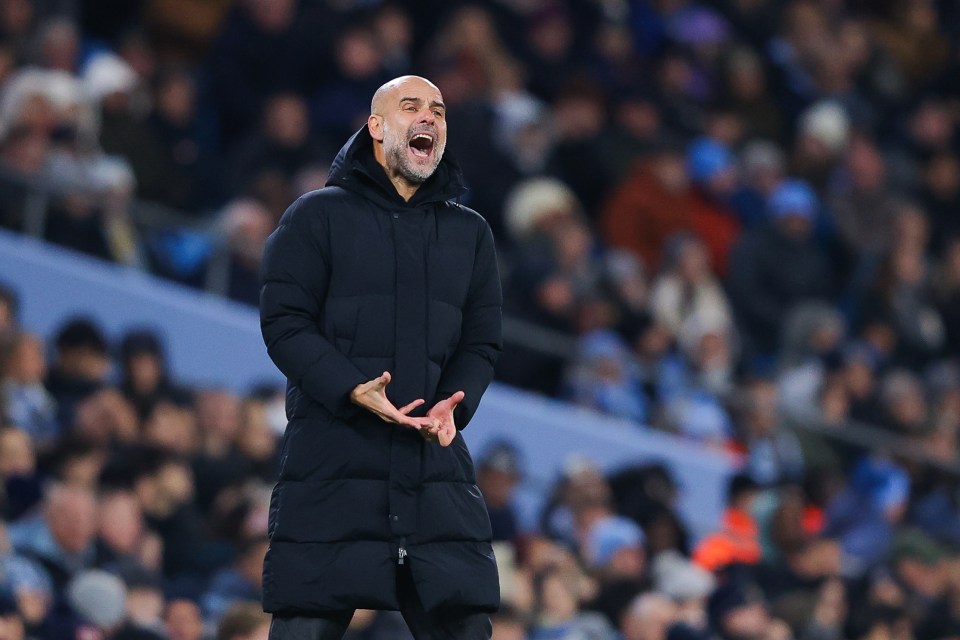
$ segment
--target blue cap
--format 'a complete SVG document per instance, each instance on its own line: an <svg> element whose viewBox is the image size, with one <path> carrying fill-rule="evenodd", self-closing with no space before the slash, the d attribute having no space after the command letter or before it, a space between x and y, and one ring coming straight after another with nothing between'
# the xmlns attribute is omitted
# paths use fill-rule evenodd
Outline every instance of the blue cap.
<svg viewBox="0 0 960 640"><path fill-rule="evenodd" d="M733 167L735 162L735 157L726 145L707 137L701 137L692 142L688 148L687 155L687 169L692 181L699 183L705 183L718 174Z"/></svg>
<svg viewBox="0 0 960 640"><path fill-rule="evenodd" d="M769 212L773 217L798 216L811 220L815 217L819 204L817 196L807 183L801 180L792 179L783 181L780 185L776 187L768 199L767 206Z"/></svg>
<svg viewBox="0 0 960 640"><path fill-rule="evenodd" d="M610 516L599 521L591 528L587 542L588 558L591 565L596 568L608 564L616 553L622 549L642 546L645 538L642 529L633 521L627 518L619 516Z"/></svg>

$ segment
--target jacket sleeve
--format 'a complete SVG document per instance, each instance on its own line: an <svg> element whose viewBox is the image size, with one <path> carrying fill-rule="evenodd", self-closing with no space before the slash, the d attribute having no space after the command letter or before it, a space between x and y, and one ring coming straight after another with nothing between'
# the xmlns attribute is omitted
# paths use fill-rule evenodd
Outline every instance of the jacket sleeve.
<svg viewBox="0 0 960 640"><path fill-rule="evenodd" d="M477 408L484 392L493 378L495 364L502 349L502 292L492 232L486 223L482 221L468 293L462 316L461 337L457 348L442 372L434 402L448 397L460 389L466 396L453 413L458 429L466 427Z"/></svg>
<svg viewBox="0 0 960 640"><path fill-rule="evenodd" d="M280 371L295 385L334 414L350 409L349 393L357 385L367 381L367 377L321 333L323 306L329 284L330 270L329 257L320 236L327 235L318 229L326 222L318 215L309 220L306 201L302 198L291 206L267 242L261 269L260 312L261 330L269 355Z"/></svg>

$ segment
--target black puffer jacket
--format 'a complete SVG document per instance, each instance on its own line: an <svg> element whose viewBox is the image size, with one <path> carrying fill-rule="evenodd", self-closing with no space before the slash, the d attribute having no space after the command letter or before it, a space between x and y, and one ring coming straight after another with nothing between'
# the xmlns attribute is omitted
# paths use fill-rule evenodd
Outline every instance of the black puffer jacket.
<svg viewBox="0 0 960 640"><path fill-rule="evenodd" d="M365 128L351 138L335 160L327 188L304 195L288 209L267 244L262 275L261 326L270 357L288 378L287 406L288 422L283 444L280 478L272 498L269 529L271 541L264 568L264 607L269 612L306 613L355 608L396 609L395 570L404 549L423 605L428 609L450 606L495 610L499 602L497 573L490 542L490 525L465 442L459 434L449 448L426 442L415 430L389 424L349 403L350 390L388 370L394 375L386 394L399 407L419 397L428 400L414 415L460 389L467 395L454 414L460 429L468 423L490 381L501 346L501 292L491 231L481 216L451 200L464 191L459 168L447 157L408 203L400 197L373 156L371 139Z"/></svg>

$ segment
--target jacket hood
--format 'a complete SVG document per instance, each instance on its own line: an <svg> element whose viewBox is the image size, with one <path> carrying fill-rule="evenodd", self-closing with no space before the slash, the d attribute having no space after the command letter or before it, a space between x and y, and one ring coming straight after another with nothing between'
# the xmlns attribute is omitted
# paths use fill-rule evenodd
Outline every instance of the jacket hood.
<svg viewBox="0 0 960 640"><path fill-rule="evenodd" d="M415 207L423 204L444 202L458 197L465 193L466 189L461 168L446 150L434 174L423 183L409 201L404 201L390 181L383 167L376 161L373 151L373 140L366 126L362 126L342 147L331 166L326 186L338 186L368 198L394 205Z"/></svg>

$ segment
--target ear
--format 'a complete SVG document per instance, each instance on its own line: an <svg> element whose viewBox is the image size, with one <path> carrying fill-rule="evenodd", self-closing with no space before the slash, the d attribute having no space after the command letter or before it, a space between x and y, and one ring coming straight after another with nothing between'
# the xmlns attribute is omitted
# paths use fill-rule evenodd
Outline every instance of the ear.
<svg viewBox="0 0 960 640"><path fill-rule="evenodd" d="M368 130L371 136L375 141L382 142L384 138L383 125L383 120L381 116L371 114L368 118L367 122Z"/></svg>

